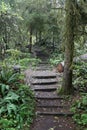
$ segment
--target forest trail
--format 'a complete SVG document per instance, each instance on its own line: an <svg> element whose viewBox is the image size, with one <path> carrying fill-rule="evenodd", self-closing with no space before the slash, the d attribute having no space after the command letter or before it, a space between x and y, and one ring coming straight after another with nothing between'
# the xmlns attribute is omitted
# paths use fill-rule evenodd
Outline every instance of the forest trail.
<svg viewBox="0 0 87 130"><path fill-rule="evenodd" d="M57 89L60 83L62 76L61 74L57 73L53 70L52 69L48 63L44 62L45 63L41 62L34 70L27 70L26 73L26 80L27 84L31 86L32 90L34 90L35 94L36 102L36 118L35 118L30 130L76 130L74 122L73 123L71 116L72 118L73 113L70 112L71 101L66 100L65 96L59 96L57 93Z"/></svg>

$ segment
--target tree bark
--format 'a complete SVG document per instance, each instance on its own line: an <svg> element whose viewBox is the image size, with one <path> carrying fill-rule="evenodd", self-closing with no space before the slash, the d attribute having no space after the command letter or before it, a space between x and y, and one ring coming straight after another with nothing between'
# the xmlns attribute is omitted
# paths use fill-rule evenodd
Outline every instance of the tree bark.
<svg viewBox="0 0 87 130"><path fill-rule="evenodd" d="M36 29L36 43L38 40L38 34Z"/></svg>
<svg viewBox="0 0 87 130"><path fill-rule="evenodd" d="M32 28L30 28L30 40L29 49L29 53L33 52L32 51Z"/></svg>
<svg viewBox="0 0 87 130"><path fill-rule="evenodd" d="M63 93L65 94L69 94L73 91L72 80L72 74L73 72L72 67L73 59L74 43L74 36L75 20L75 14L74 12L75 0L66 0L66 12L65 27L65 58L64 63L65 61L64 65L64 69L63 82L63 86L62 90L63 88Z"/></svg>
<svg viewBox="0 0 87 130"><path fill-rule="evenodd" d="M43 32L39 31L39 41L41 41L42 37L42 33Z"/></svg>
<svg viewBox="0 0 87 130"><path fill-rule="evenodd" d="M53 53L55 50L55 38L54 34L55 35L53 30L53 40L52 38L53 46Z"/></svg>

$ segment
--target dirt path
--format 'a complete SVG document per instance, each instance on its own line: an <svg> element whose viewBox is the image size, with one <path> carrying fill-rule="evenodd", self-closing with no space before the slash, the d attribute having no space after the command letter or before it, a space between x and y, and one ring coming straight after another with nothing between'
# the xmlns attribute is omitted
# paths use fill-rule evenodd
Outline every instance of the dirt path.
<svg viewBox="0 0 87 130"><path fill-rule="evenodd" d="M65 96L59 96L57 93L57 89L59 85L59 82L61 78L61 75L52 70L52 68L47 64L41 64L34 69L36 70L28 70L25 72L26 76L26 80L27 84L31 86L32 90L34 90L36 99L36 118L35 118L30 130L76 130L74 122L73 123L71 116L72 118L73 113L70 112L70 110L71 102L65 99Z"/></svg>

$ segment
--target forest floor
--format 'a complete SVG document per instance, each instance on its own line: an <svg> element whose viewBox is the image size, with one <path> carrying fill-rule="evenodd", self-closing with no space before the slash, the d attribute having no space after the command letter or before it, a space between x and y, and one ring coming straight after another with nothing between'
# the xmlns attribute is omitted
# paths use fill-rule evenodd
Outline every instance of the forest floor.
<svg viewBox="0 0 87 130"><path fill-rule="evenodd" d="M70 106L71 108L73 98L63 95L64 96L58 95L57 91L60 86L60 83L62 78L62 74L59 73L48 64L49 63L43 62L45 63L40 63L36 68L27 70L25 71L26 79L26 83L30 86L32 87L30 88L34 91L36 100L36 110L35 108L36 114L33 123L30 130L77 130L76 127L75 123L73 122L72 117L73 113L70 110ZM74 96L75 98L75 95Z"/></svg>

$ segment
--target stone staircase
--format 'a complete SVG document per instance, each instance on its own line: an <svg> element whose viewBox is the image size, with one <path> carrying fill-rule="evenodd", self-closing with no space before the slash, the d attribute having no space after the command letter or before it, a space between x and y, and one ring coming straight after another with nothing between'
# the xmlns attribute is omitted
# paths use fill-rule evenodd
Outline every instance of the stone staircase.
<svg viewBox="0 0 87 130"><path fill-rule="evenodd" d="M74 113L70 112L70 108L71 102L66 100L65 96L58 96L57 91L57 90L59 83L57 73L53 71L51 67L47 64L42 63L34 69L32 73L31 78L30 84L32 89L35 93L36 101L36 118L35 118L30 130L75 130L75 126L71 118L73 114Z"/></svg>

